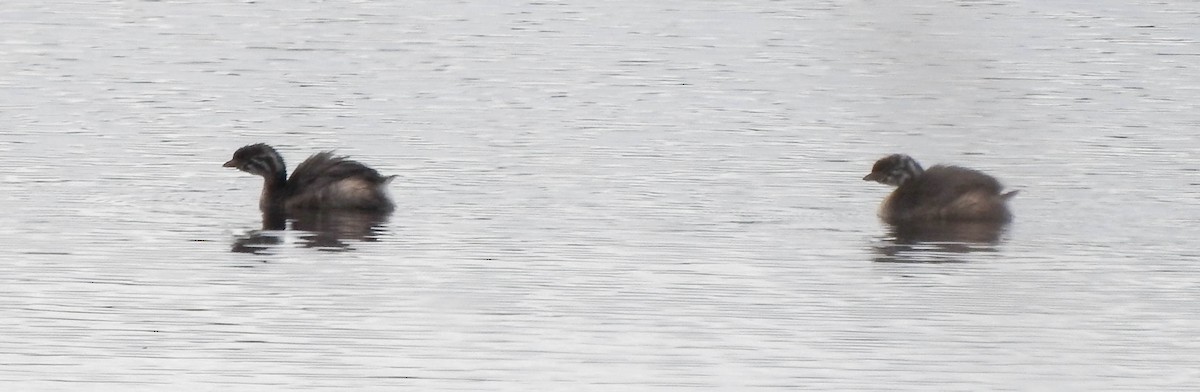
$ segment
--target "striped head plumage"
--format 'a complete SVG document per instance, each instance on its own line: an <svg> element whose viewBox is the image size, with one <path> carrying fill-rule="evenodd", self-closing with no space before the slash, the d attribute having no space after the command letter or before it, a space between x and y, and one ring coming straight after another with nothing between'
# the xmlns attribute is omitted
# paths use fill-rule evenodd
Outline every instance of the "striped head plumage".
<svg viewBox="0 0 1200 392"><path fill-rule="evenodd" d="M261 143L258 144L248 145L238 149L234 154L232 159L223 164L223 167L232 167L253 174L261 176L269 180L279 180L286 179L286 169L285 164L282 158L271 146Z"/></svg>
<svg viewBox="0 0 1200 392"><path fill-rule="evenodd" d="M922 174L925 170L914 159L907 155L901 154L895 154L883 158L877 161L874 165L870 174L866 175L863 179L865 181L875 181L886 185L899 186Z"/></svg>

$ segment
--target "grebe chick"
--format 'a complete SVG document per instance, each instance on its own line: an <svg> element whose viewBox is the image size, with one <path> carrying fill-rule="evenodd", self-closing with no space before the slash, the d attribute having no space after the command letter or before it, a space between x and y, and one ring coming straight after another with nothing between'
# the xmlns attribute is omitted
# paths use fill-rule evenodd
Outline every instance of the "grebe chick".
<svg viewBox="0 0 1200 392"><path fill-rule="evenodd" d="M289 179L284 161L272 146L260 143L244 146L235 152L232 159L225 163L223 167L232 167L264 178L264 184L260 200L260 209L264 211L338 209L354 209L386 212L395 208L384 188L396 176L382 176L377 171L346 157L334 156L331 151L321 152L313 155L296 167Z"/></svg>
<svg viewBox="0 0 1200 392"><path fill-rule="evenodd" d="M874 165L870 174L866 175L863 179L897 187L882 203L879 214L884 221L893 224L939 221L971 221L1004 223L1011 220L1011 214L1006 203L1017 191L1002 193L1003 187L995 178L978 171L957 166L937 165L925 170L912 158L903 154L894 154L878 160Z"/></svg>

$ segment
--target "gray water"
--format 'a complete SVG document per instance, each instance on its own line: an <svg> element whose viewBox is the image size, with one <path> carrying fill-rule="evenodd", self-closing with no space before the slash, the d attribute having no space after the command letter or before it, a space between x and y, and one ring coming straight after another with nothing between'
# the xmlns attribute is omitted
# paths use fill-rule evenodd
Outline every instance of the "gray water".
<svg viewBox="0 0 1200 392"><path fill-rule="evenodd" d="M1190 390L1200 383L1200 287L1197 270L1200 211L1200 4L1191 1L915 2L684 1L532 2L46 2L18 0L0 10L0 307L0 384L7 390L395 390L586 391L641 390ZM895 235L874 214L888 187L860 180L877 158L904 151L926 164L955 163L986 171L1021 193L1011 203L1017 219L990 241L910 241ZM284 230L265 230L256 205L261 180L220 166L237 147L270 142L293 164L318 151L334 148L397 178L390 188L399 209L384 221L325 226L297 220Z"/></svg>

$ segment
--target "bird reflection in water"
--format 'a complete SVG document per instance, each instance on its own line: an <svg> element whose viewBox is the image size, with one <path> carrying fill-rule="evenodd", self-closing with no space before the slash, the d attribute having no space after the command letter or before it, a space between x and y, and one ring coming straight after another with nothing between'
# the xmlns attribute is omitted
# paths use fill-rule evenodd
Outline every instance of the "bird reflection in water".
<svg viewBox="0 0 1200 392"><path fill-rule="evenodd" d="M1007 229L1007 223L1003 222L917 222L889 225L888 235L875 245L876 262L909 263L936 263L963 262L962 257L970 253L981 252L995 252Z"/></svg>
<svg viewBox="0 0 1200 392"><path fill-rule="evenodd" d="M303 210L287 212L275 211L263 213L262 230L252 230L247 233L236 237L232 248L232 252L261 254L276 248L294 243L301 246L326 251L344 251L353 250L351 242L375 242L384 232L383 226L387 223L389 212L354 210ZM293 232L299 232L298 236L288 235ZM296 237L300 240L288 240Z"/></svg>

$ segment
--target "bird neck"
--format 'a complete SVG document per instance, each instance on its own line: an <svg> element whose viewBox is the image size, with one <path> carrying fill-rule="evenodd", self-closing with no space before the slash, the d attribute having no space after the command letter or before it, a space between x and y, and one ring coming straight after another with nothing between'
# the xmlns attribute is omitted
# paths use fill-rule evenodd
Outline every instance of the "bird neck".
<svg viewBox="0 0 1200 392"><path fill-rule="evenodd" d="M286 195L287 180L286 179L286 170L281 169L272 174L264 176L264 184L260 200L260 209L266 211L274 208Z"/></svg>
<svg viewBox="0 0 1200 392"><path fill-rule="evenodd" d="M285 188L287 183L287 174L286 169L281 168L270 176L265 177L266 185L274 187L281 189Z"/></svg>

